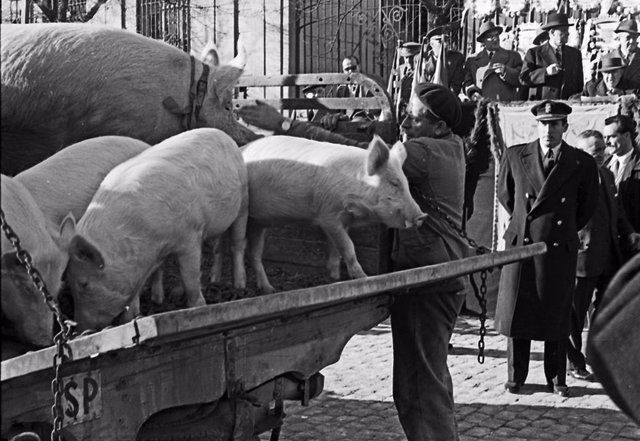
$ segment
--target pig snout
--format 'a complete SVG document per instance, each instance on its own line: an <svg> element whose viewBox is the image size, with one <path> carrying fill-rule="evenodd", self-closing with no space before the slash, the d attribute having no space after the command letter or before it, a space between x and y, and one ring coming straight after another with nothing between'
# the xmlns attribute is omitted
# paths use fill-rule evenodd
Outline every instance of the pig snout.
<svg viewBox="0 0 640 441"><path fill-rule="evenodd" d="M427 216L428 215L424 213L420 213L418 216L412 219L406 219L405 222L405 228L420 227L421 227Z"/></svg>

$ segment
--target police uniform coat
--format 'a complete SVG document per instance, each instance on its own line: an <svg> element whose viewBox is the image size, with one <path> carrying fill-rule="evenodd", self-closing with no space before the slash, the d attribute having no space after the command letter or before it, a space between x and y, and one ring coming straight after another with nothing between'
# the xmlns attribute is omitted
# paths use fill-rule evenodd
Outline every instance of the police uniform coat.
<svg viewBox="0 0 640 441"><path fill-rule="evenodd" d="M504 78L491 69L487 69L483 76L481 91L483 97L501 101L512 101L518 99L518 88L520 85L519 76L522 66L522 60L519 52L498 48L494 53L492 58L489 57L489 53L484 49L477 53L469 56L465 64L465 87L476 85L476 74L478 69L486 66L490 63L500 63L505 65L505 71Z"/></svg>
<svg viewBox="0 0 640 441"><path fill-rule="evenodd" d="M545 180L542 166L539 140L530 143L514 146L505 151L500 167L498 190L498 198L511 217L504 238L507 249L536 242L545 242L548 249L547 254L505 266L501 274L495 318L496 329L502 334L514 338L548 341L567 339L569 335L570 314L575 281L578 244L578 230L584 227L596 208L598 193L598 170L594 159L586 153L574 148L563 142L556 165Z"/></svg>
<svg viewBox="0 0 640 441"><path fill-rule="evenodd" d="M530 48L526 53L520 75L521 82L525 85L537 88L534 99L538 100L553 99L567 99L572 95L582 93L584 84L582 62L582 55L579 50L567 45L562 45L562 71L556 75L546 76L546 69L549 65L558 63L554 50L548 42L541 45Z"/></svg>

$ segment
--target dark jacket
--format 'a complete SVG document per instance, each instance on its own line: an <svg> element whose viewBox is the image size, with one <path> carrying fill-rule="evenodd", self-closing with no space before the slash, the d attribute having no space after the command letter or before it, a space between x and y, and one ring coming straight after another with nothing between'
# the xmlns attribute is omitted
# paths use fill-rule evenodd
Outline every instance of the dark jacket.
<svg viewBox="0 0 640 441"><path fill-rule="evenodd" d="M464 80L464 66L465 58L463 54L457 51L451 50L447 50L446 54L447 68L447 75L450 89L456 96L461 92ZM426 81L431 81L435 72L436 64L436 58L430 55L424 60L424 75Z"/></svg>
<svg viewBox="0 0 640 441"><path fill-rule="evenodd" d="M563 142L556 165L545 180L543 173L539 141L518 145L507 149L504 153L499 172L498 199L510 215L510 221L504 236L506 249L541 241L546 243L548 250L546 254L505 266L501 274L495 318L495 325L498 332L509 337L536 340L560 340L568 338L571 306L575 281L578 245L578 230L584 227L596 208L598 193L598 170L594 159L586 153L576 149Z"/></svg>
<svg viewBox="0 0 640 441"><path fill-rule="evenodd" d="M632 154L631 158L627 164L623 173L621 181L618 186L618 196L624 208L627 218L635 232L640 232L640 154L637 149ZM605 165L609 167L611 160L609 159Z"/></svg>
<svg viewBox="0 0 640 441"><path fill-rule="evenodd" d="M478 86L477 73L478 69L486 66L490 63L500 63L505 65L505 74L503 78L491 69L487 69L484 73L482 82L481 93L483 97L495 100L504 101L512 101L518 99L518 88L520 85L519 76L522 66L522 60L519 52L499 48L493 55L492 59L489 58L489 54L485 49L475 54L469 56L465 64L465 79L464 84L465 88L474 85Z"/></svg>
<svg viewBox="0 0 640 441"><path fill-rule="evenodd" d="M620 206L620 202L616 197L617 190L612 172L604 166L599 168L600 184L597 208L586 226L579 231L579 245L577 267L577 277L597 277L601 275L613 275L623 263L620 240L625 241L633 230Z"/></svg>
<svg viewBox="0 0 640 441"><path fill-rule="evenodd" d="M616 49L606 55L622 58L627 63L627 67L625 69L619 86L624 89L640 89L640 46L632 54L629 60L625 60L620 51Z"/></svg>
<svg viewBox="0 0 640 441"><path fill-rule="evenodd" d="M586 83L582 92L582 96L590 97L613 96L619 96L633 94L638 93L638 90L630 89L623 89L619 87L612 89L607 89L603 79L597 80L591 80Z"/></svg>
<svg viewBox="0 0 640 441"><path fill-rule="evenodd" d="M584 82L583 78L582 55L579 50L563 44L562 53L562 72L548 77L545 69L550 65L558 62L553 48L548 43L530 48L526 53L520 75L521 82L528 86L537 88L534 99L538 100L553 99L566 99L575 94L582 92Z"/></svg>

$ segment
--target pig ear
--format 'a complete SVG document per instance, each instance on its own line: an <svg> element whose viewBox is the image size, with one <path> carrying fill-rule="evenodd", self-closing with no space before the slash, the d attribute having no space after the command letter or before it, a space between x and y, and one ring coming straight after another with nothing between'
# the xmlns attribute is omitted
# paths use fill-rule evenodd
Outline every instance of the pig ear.
<svg viewBox="0 0 640 441"><path fill-rule="evenodd" d="M82 236L80 235L75 235L71 241L69 247L69 256L81 262L85 262L94 265L101 270L104 266L104 260L102 255L99 250Z"/></svg>
<svg viewBox="0 0 640 441"><path fill-rule="evenodd" d="M220 67L211 74L214 76L215 81L213 83L215 88L216 96L220 97L225 95L224 94L227 90L232 88L236 84L238 79L242 74L243 70L229 65L225 65Z"/></svg>
<svg viewBox="0 0 640 441"><path fill-rule="evenodd" d="M377 135L374 135L372 140L369 144L368 149L368 155L366 163L366 167L368 175L374 175L380 168L386 164L389 158L389 149L385 142Z"/></svg>
<svg viewBox="0 0 640 441"><path fill-rule="evenodd" d="M391 156L397 159L401 165L404 164L405 161L407 157L407 153L406 148L402 142L398 141L394 145L391 150Z"/></svg>
<svg viewBox="0 0 640 441"><path fill-rule="evenodd" d="M201 61L205 62L211 66L216 68L220 64L219 60L219 56L216 45L213 41L209 41L202 50L200 54Z"/></svg>
<svg viewBox="0 0 640 441"><path fill-rule="evenodd" d="M73 237L74 237L76 229L76 222L74 216L70 211L65 217L62 222L60 226L59 233L59 240L58 244L62 250L66 250L69 246Z"/></svg>

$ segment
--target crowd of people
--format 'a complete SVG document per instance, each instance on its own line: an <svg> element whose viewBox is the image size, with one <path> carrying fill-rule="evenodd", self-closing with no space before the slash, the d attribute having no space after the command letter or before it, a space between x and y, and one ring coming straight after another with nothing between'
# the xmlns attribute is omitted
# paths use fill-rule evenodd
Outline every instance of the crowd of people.
<svg viewBox="0 0 640 441"><path fill-rule="evenodd" d="M540 101L530 109L537 126L537 139L505 149L499 170L498 199L511 217L504 236L506 249L541 241L547 244L547 253L502 268L495 317L496 330L508 337L505 391L519 394L527 379L532 340L544 341L544 370L549 392L570 397L566 375L585 381L596 381L583 353L582 336L585 320L597 314L604 291L616 271L640 251L640 151L635 142L637 125L630 116L619 114L604 120L604 133L591 129L580 134L576 148L564 141L572 106L562 101L581 93L621 94L640 89L638 34L635 21L622 21L616 29L621 48L602 59L602 79L583 85L581 52L566 45L569 25L566 14L551 14L537 37L545 42L529 49L523 61L517 52L500 48L499 39L502 28L490 22L483 24L477 37L484 49L464 59L460 53L442 48L442 33L434 32L427 36L432 50L425 60L422 81L400 87L405 107L400 129L408 155L403 166L413 197L428 216L422 227L395 231L392 258L394 269L399 270L446 262L468 256L470 249L450 224L462 225L465 170L465 141L453 132L461 119L461 93L472 99L482 97L506 101L518 99L522 86L537 90L530 97ZM448 345L468 287L464 277L412 289L395 297L391 312L394 358L393 397L407 440L458 440L452 383L447 364ZM367 148L365 144L305 121L292 121L273 108L261 102L240 109L239 114L245 123L278 133ZM412 75L412 59L421 49L419 44L409 43L402 48L408 62L400 68L405 79ZM446 53L448 86L431 82L436 74L437 54ZM357 60L350 56L343 61L344 72L359 69Z"/></svg>

